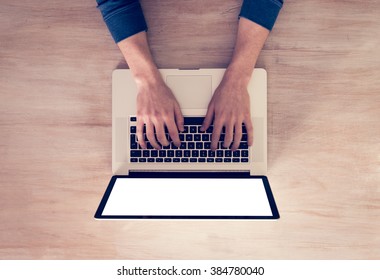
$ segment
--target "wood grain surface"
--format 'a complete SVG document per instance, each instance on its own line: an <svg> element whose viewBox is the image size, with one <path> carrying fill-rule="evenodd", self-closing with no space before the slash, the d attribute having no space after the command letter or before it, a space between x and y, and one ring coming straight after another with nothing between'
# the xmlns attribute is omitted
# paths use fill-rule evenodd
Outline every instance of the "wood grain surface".
<svg viewBox="0 0 380 280"><path fill-rule="evenodd" d="M127 67L113 42L96 6L95 0L73 1L22 1L0 0L0 259L380 259L380 96L380 1L339 1L287 0L275 26L261 53L257 66L268 70L268 100L269 178L282 218L277 221L97 221L92 218L111 175L111 73L113 69ZM162 68L195 67L226 67L231 57L237 28L237 17L242 1L209 1L141 0L149 28L148 35L153 54L158 66Z"/></svg>

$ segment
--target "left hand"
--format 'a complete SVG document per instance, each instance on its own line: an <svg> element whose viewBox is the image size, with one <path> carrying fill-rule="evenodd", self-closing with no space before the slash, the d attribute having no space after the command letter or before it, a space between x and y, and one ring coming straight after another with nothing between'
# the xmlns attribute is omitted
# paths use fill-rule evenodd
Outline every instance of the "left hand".
<svg viewBox="0 0 380 280"><path fill-rule="evenodd" d="M223 145L226 149L231 146L231 150L235 150L239 147L242 136L242 125L244 124L246 128L248 136L248 144L250 147L253 143L253 128L250 111L250 98L247 88L247 84L241 81L237 78L225 75L222 81L216 90L209 104L207 113L204 120L201 130L205 131L211 124L214 118L214 126L212 136L211 149L214 150L218 148L218 144L223 127L225 127L225 137Z"/></svg>

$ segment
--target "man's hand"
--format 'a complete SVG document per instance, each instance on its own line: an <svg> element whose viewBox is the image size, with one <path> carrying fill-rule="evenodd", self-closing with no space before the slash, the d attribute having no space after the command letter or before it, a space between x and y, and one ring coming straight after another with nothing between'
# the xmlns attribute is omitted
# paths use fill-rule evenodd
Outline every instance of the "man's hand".
<svg viewBox="0 0 380 280"><path fill-rule="evenodd" d="M160 144L164 146L170 145L165 133L165 127L166 127L172 140L176 146L180 147L180 142L178 130L182 131L184 122L179 105L171 91L166 85L155 64L149 49L146 32L140 32L119 42L118 45L130 67L138 88L137 105L137 134L138 142L142 148L147 148L144 136L144 123L146 127L146 136L153 147L157 149L161 148Z"/></svg>
<svg viewBox="0 0 380 280"><path fill-rule="evenodd" d="M143 148L147 148L143 133L145 123L146 128L146 135L149 141L154 148L159 149L161 148L160 144L167 147L170 143L165 135L165 127L166 127L173 142L178 148L180 145L180 141L178 133L178 130L183 131L184 120L178 103L171 91L166 85L161 77L152 81L138 82L137 111L137 136L139 145Z"/></svg>
<svg viewBox="0 0 380 280"><path fill-rule="evenodd" d="M222 82L216 90L210 103L208 109L202 128L204 130L208 128L214 119L214 126L213 130L211 148L215 150L217 146L223 126L225 129L225 137L223 145L227 148L233 143L231 150L238 149L242 135L242 124L244 124L248 133L248 145L253 145L253 127L251 122L249 97L247 87L259 54L269 33L269 30L241 16L239 23L238 34L232 59L224 75Z"/></svg>
<svg viewBox="0 0 380 280"><path fill-rule="evenodd" d="M247 89L247 84L237 78L235 78L226 74L221 83L216 90L209 104L207 113L201 129L203 131L209 127L214 119L214 126L212 136L211 149L214 150L218 148L218 143L223 127L225 128L225 136L223 146L228 149L231 145L231 150L236 150L239 146L242 136L242 125L245 125L248 135L248 145L251 146L253 142L253 127L250 112L250 98Z"/></svg>

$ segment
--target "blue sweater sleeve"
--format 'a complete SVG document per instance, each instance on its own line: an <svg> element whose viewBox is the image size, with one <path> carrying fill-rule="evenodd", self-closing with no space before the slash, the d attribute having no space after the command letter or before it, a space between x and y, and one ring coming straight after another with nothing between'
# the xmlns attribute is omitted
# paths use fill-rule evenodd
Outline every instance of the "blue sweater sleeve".
<svg viewBox="0 0 380 280"><path fill-rule="evenodd" d="M98 7L102 14L104 20L115 42L118 43L124 39L142 31L147 31L147 26L139 0L96 0L98 4ZM244 0L239 17L244 17L270 30L272 29L283 3L283 0Z"/></svg>
<svg viewBox="0 0 380 280"><path fill-rule="evenodd" d="M273 27L283 3L283 0L244 0L242 5L241 10L239 17L243 17L248 19L262 26L271 31Z"/></svg>
<svg viewBox="0 0 380 280"><path fill-rule="evenodd" d="M115 42L118 43L124 39L142 31L146 31L147 27L146 23L141 6L138 0L97 0L98 8L101 12L104 20Z"/></svg>

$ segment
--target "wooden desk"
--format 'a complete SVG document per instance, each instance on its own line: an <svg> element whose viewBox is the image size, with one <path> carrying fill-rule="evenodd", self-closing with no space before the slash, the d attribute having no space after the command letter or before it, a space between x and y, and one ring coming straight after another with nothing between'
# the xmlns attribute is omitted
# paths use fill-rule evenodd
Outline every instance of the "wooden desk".
<svg viewBox="0 0 380 280"><path fill-rule="evenodd" d="M281 215L280 221L229 221L95 221L93 215L111 175L111 71L118 67L125 67L120 53L111 38L95 6L95 0L46 2L1 0L0 19L0 192L0 259L114 259L380 259L380 17L380 1L303 1L287 0L274 29L263 50L256 66L267 68L269 80L269 132L269 177ZM229 1L160 1L161 6L142 0L149 27L149 37L154 56L159 67L226 67L231 57L241 0Z"/></svg>

